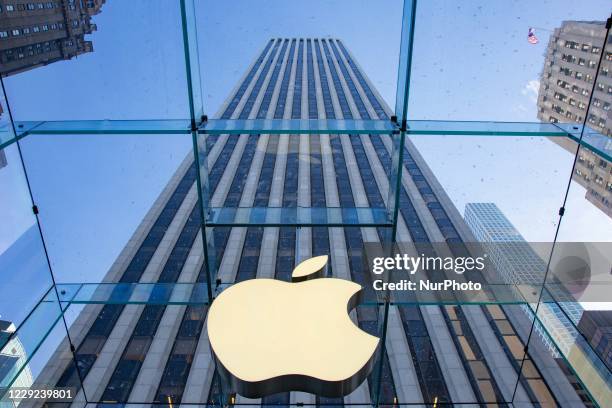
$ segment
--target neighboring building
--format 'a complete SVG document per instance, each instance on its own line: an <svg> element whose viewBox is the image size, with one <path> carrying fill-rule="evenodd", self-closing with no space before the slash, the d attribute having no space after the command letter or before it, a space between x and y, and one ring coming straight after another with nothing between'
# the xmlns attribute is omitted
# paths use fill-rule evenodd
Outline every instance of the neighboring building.
<svg viewBox="0 0 612 408"><path fill-rule="evenodd" d="M105 0L60 0L48 1L34 0L30 1L0 0L0 75L5 76L11 75L58 61L69 59L81 54L94 51L91 41L86 41L84 36L96 30L96 25L91 22L91 16L97 14Z"/></svg>
<svg viewBox="0 0 612 408"><path fill-rule="evenodd" d="M514 226L494 203L468 203L465 208L464 217L465 221L477 240L481 242L487 253L505 282L510 285L526 285L538 288L542 287L547 264L533 249ZM541 303L538 315L550 333L550 337L542 331L541 327L537 327L537 331L542 340L557 357L556 345L564 355L568 354L574 342L574 338L568 328L573 328L573 324L579 321L584 309L576 302L563 302L563 311L559 306L548 303ZM533 306L523 304L523 309L529 318L533 319Z"/></svg>
<svg viewBox="0 0 612 408"><path fill-rule="evenodd" d="M578 325L578 329L591 345L595 351L601 358L607 367L612 371L612 311L608 310L601 311L597 310L585 311Z"/></svg>
<svg viewBox="0 0 612 408"><path fill-rule="evenodd" d="M20 387L29 388L33 383L33 377L29 365L27 365L27 354L19 338L15 337L5 344L6 340L15 333L16 327L11 321L0 320L0 381L9 376L14 377L21 368L23 367L16 380L13 382L12 387ZM0 401L0 407L9 406L4 401ZM15 405L19 405L18 401Z"/></svg>
<svg viewBox="0 0 612 408"><path fill-rule="evenodd" d="M237 396L235 402L251 406L265 404L369 404L380 378L380 401L383 405L464 402L502 404L513 399L541 406L593 406L571 370L557 361L539 341L533 341L521 377L517 375L523 362L525 345L531 323L518 306L478 305L415 306L406 304L389 307L387 340L380 377L375 373L346 398L333 399L296 392L271 395L257 401ZM81 388L80 376L86 392L79 392L78 401L152 403L170 407L186 404L219 404L220 393L227 392L212 359L205 325L207 306L92 304L85 306L71 327L71 338L76 348L77 371L65 339L40 375L36 382ZM389 135L216 135L206 139L212 207L384 207L391 164L391 139ZM339 39L270 39L217 114L223 119L389 119L391 112L348 50ZM331 275L360 282L369 298L374 298L370 274L365 263L364 242L381 242L386 232L372 227L214 227L213 232L219 274L211 278L227 283L265 277L288 280L295 264L313 255L330 254ZM181 164L107 274L105 282L205 282L207 272L203 261L195 167L191 154ZM398 240L405 243L437 241L457 243L474 240L459 214L412 143L407 140L404 153L404 180L401 192ZM358 307L353 316L363 329L374 333L382 322L377 305Z"/></svg>
<svg viewBox="0 0 612 408"><path fill-rule="evenodd" d="M550 37L540 84L538 99L538 118L543 121L558 123L583 123L586 116L586 126L612 139L612 37L608 38L602 56L602 48L606 31L604 22L565 21ZM612 163L598 156L585 148L581 148L575 169L573 179L586 188L586 199L612 218ZM576 152L576 144L568 139L550 138L572 153ZM596 78L592 103L588 106L595 79ZM600 56L602 57L599 75L596 71Z"/></svg>

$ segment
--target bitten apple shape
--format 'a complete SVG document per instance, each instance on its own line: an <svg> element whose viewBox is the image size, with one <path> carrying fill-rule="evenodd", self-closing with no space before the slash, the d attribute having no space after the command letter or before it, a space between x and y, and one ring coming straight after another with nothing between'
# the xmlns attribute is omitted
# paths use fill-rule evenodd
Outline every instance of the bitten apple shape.
<svg viewBox="0 0 612 408"><path fill-rule="evenodd" d="M211 347L221 373L231 384L232 389L244 397L255 398L283 391L302 391L330 397L339 397L349 394L363 381L371 370L380 339L363 331L352 322L348 312L358 304L362 286L350 281L331 278L322 278L322 272L328 260L328 256L320 256L303 261L293 270L291 283L270 279L252 279L234 285L222 292L214 301L209 309L207 326Z"/></svg>

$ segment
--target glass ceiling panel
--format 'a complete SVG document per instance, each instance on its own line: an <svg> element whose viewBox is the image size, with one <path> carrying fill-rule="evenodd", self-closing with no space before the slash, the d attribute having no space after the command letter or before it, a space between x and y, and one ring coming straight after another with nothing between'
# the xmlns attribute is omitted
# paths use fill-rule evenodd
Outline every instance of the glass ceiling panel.
<svg viewBox="0 0 612 408"><path fill-rule="evenodd" d="M609 0L595 0L585 3L568 0L536 3L526 0L511 2L457 2L445 0L419 1L417 8L410 94L409 119L528 121L538 121L539 96L542 92L541 76L545 68L549 41L555 30L567 20L604 22L610 15ZM530 27L535 34L535 44L527 40Z"/></svg>
<svg viewBox="0 0 612 408"><path fill-rule="evenodd" d="M50 36L42 32L57 33L58 41L46 41L23 49L4 69L15 69L3 74L6 89L14 120L133 119L187 119L189 115L187 86L179 1L147 0L95 2L95 7L85 8L90 2L78 2L78 19L61 18L52 24L24 26L18 29L29 29L29 36L37 35L48 40ZM32 67L29 59L35 59L43 56L42 62Z"/></svg>
<svg viewBox="0 0 612 408"><path fill-rule="evenodd" d="M338 38L354 57L388 105L394 106L398 62L403 1L396 0L358 3L348 0L287 2L282 0L266 1L243 1L221 2L209 0L195 1L196 19L204 112L210 118L214 118L233 88L240 82L247 69L262 51L271 38ZM355 22L365 20L369 22L356 31Z"/></svg>
<svg viewBox="0 0 612 408"><path fill-rule="evenodd" d="M390 121L386 120L365 120L303 119L266 120L264 119L242 120L217 120L213 119L205 122L201 125L199 132L210 134L222 134L226 133L239 134L257 134L261 133L274 134L331 134L346 133L369 134L388 134L398 129L396 125Z"/></svg>

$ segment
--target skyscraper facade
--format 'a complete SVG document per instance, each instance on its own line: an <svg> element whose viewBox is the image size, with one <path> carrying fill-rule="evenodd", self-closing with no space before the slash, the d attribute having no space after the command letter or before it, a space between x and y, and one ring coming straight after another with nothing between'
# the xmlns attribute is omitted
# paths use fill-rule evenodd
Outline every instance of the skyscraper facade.
<svg viewBox="0 0 612 408"><path fill-rule="evenodd" d="M252 401L237 395L230 403L255 405L268 404L370 404L380 384L380 402L384 404L502 403L513 400L529 405L591 406L585 390L563 361L550 354L541 342L530 343L531 354L523 359L530 323L518 306L448 305L444 306L401 304L389 308L387 336L380 373L374 373L352 393L343 398L330 398L298 392L279 393ZM217 403L226 389L212 358L205 324L208 307L203 305L178 306L105 304L85 306L70 328L74 357L65 339L38 378L41 383L75 387L79 390L76 402L153 403L165 405ZM387 170L391 168L391 137L387 135L272 135L222 134L206 138L212 207L385 207L389 186ZM231 119L388 119L391 112L343 43L335 39L303 38L270 39L219 111L218 118ZM216 273L212 280L229 283L255 278L289 280L293 267L302 260L320 254L330 254L330 272L334 277L353 280L371 291L370 274L364 264L363 243L381 241L386 231L373 227L325 227L254 226L250 227L213 227ZM105 282L206 282L207 271L202 254L201 221L197 202L196 171L191 155L181 164L107 274ZM471 233L411 141L405 144L397 239L407 244L474 241ZM362 329L375 334L381 318L375 310L358 307L353 317Z"/></svg>
<svg viewBox="0 0 612 408"><path fill-rule="evenodd" d="M547 264L534 250L514 226L494 203L468 203L465 208L464 217L467 224L477 240L481 242L504 281L511 285L528 285L537 287L543 284ZM542 326L536 326L536 331L552 353L558 357L557 346L567 356L574 342L572 326L579 321L583 313L583 309L578 302L563 302L563 311L557 304L543 303L538 311L538 315L550 333L550 337L544 330ZM523 305L522 307L527 316L532 320L534 312L531 305Z"/></svg>
<svg viewBox="0 0 612 408"><path fill-rule="evenodd" d="M600 356L608 368L612 370L612 311L606 310L593 310L589 311L585 311L578 325L579 329L593 348Z"/></svg>
<svg viewBox="0 0 612 408"><path fill-rule="evenodd" d="M550 37L540 83L538 99L538 118L543 121L558 123L583 123L586 116L586 125L605 136L612 137L612 38L605 38L605 22L565 21ZM586 198L605 213L612 218L612 163L583 148L579 152L573 179L587 189ZM570 141L551 138L574 154L577 146ZM598 73L597 70L600 54L602 59ZM592 102L589 106L592 89Z"/></svg>
<svg viewBox="0 0 612 408"><path fill-rule="evenodd" d="M98 13L105 0L81 0L27 1L0 0L0 75L5 76L14 74L62 60L69 59L81 54L93 51L92 41L86 41L84 36L96 30L96 26L91 22L91 16Z"/></svg>

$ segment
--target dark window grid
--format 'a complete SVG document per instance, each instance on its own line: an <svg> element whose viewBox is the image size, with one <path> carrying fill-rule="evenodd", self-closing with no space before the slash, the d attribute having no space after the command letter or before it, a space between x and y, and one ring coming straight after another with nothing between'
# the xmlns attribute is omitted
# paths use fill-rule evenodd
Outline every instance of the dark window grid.
<svg viewBox="0 0 612 408"><path fill-rule="evenodd" d="M157 402L164 403L169 399L178 404L181 400L197 343L202 330L204 314L194 327L194 320L187 320L193 307L189 307L184 316L168 362L160 383L156 397ZM224 206L238 206L246 177L246 173L250 167L254 154L259 135L249 140L242 156L228 195L225 201ZM282 48L269 81L266 91L258 112L258 119L266 116L275 84L280 70L288 42L284 40ZM216 228L214 232L216 233L215 241L225 243L216 247L222 250L217 253L218 268L231 228L220 229ZM262 171L268 171L271 167L269 162L274 159L274 155L268 152L276 150L278 142L273 139L269 141ZM211 396L221 391L217 373L215 372L213 383L211 387ZM254 101L261 87L262 81L252 89L250 99ZM194 337L188 350L178 349L188 337ZM264 78L270 68L272 59L271 58L259 77ZM180 335L186 326L193 326L188 335ZM243 113L252 109L253 104L244 104ZM247 242L251 242L252 238L247 234ZM185 358L178 358L178 352ZM249 265L253 266L252 258ZM258 193L262 193L258 187Z"/></svg>
<svg viewBox="0 0 612 408"><path fill-rule="evenodd" d="M239 116L239 119L247 119L251 112L257 97L262 86L268 73L278 49L280 42L277 42L274 47L251 91L245 103Z"/></svg>
<svg viewBox="0 0 612 408"><path fill-rule="evenodd" d="M197 206L195 206L184 229L181 233L173 252L181 252L181 257L171 255L160 276L158 282L175 281L177 280L185 260L188 254L188 248L190 248L197 235L201 221L197 212ZM123 379L121 382L122 386L121 391L115 388L107 388L105 391L111 396L123 395L127 399L136 377L129 379ZM157 320L139 320L134 332L141 332L147 329L153 337L161 318L162 312ZM227 160L222 161L217 160L212 170L210 179L211 185L211 189L214 191L225 169L214 168L227 165ZM232 152L236 142L230 143L229 141L223 149L226 154L221 156L229 157L232 154L225 149L228 145ZM259 86L255 85L249 97L258 92L261 85L260 78L265 75L262 71L262 75L258 78ZM277 43L266 65L266 72L271 64L272 59L278 47ZM162 311L166 308L162 306L148 306L144 309L151 308L163 308ZM121 375L121 372L116 369L112 376ZM237 138L229 137L230 141ZM250 110L250 106L246 106L246 109ZM191 183L195 181L195 174ZM252 77L247 79L249 82Z"/></svg>
<svg viewBox="0 0 612 408"><path fill-rule="evenodd" d="M352 69L358 81L361 85L371 105L377 113L379 119L383 119L387 118L387 116L382 105L375 96L371 89L368 85L360 70L356 65L348 53L341 41L338 41L339 48L341 49L349 65Z"/></svg>
<svg viewBox="0 0 612 408"><path fill-rule="evenodd" d="M274 115L274 119L279 119L283 118L286 101L290 77L293 64L293 57L295 50L295 40L292 40L286 66L281 83L279 94Z"/></svg>
<svg viewBox="0 0 612 408"><path fill-rule="evenodd" d="M341 85L341 82L334 64L332 55L331 55L326 41L322 39L322 43L329 69L332 77L332 81L334 85L344 119L353 119L353 116L349 106L347 98Z"/></svg>
<svg viewBox="0 0 612 408"><path fill-rule="evenodd" d="M327 119L334 119L336 118L328 82L327 81L327 76L324 67L321 51L320 52L319 40L315 38L315 52L317 57L318 63L317 65L319 73L321 87L322 89L324 106Z"/></svg>
<svg viewBox="0 0 612 408"><path fill-rule="evenodd" d="M452 320L445 307L442 308L444 318L447 323L452 338L456 348L459 353L466 372L477 396L478 401L483 403L488 402L498 402L503 403L505 400L492 374L491 369L480 348L470 326L467 322L462 309L457 306L454 309L459 322L461 329L461 333L458 333L457 328L452 324ZM496 401L485 401L483 396L479 389L477 376L467 361L480 361L485 368L496 397ZM463 336L469 345L475 358L470 360L464 351L459 341L459 336Z"/></svg>
<svg viewBox="0 0 612 408"><path fill-rule="evenodd" d="M274 92L274 88L278 78L286 52L288 40L284 40L282 48L280 54L277 60L272 74L269 83L273 86L268 86L264 94L257 116L258 119L262 119L266 118L272 96Z"/></svg>
<svg viewBox="0 0 612 408"><path fill-rule="evenodd" d="M260 253L260 247L263 240L263 227L248 227L240 263L238 268L236 282L256 277L258 261ZM267 207L271 188L271 181L273 177L278 146L278 137L273 136L269 136L268 144L266 150L260 174L260 181L255 196L254 207Z"/></svg>
<svg viewBox="0 0 612 408"><path fill-rule="evenodd" d="M313 60L312 49L312 42L309 38L307 41L307 73L308 95L308 103L309 119L318 119L318 113L316 97L316 89Z"/></svg>
<svg viewBox="0 0 612 408"><path fill-rule="evenodd" d="M426 397L426 401L433 401L435 397L441 402L449 402L450 398L437 360L426 362L429 370L425 371L419 359L415 359L415 366L422 391ZM408 344L414 358L416 354L413 340L417 337L428 340L428 333L419 309L417 309L419 320L409 326L406 319L402 318ZM373 180L373 172L363 146L361 139L354 137L350 137L351 142L363 181L366 179ZM363 102L343 62L334 49L340 68L362 118L370 118ZM364 182L364 186L370 206L384 206L384 202L377 185ZM339 156L342 148L339 138L335 135L332 150L336 156L334 162L340 161L344 162L343 156ZM324 47L330 66L330 72L336 84L340 85L337 71L334 66L332 70L331 56L327 47ZM340 105L346 105L345 111L351 119L352 117L344 91L339 95ZM384 240L383 231L380 227L378 231L380 239ZM352 239L348 239L347 242L351 250ZM340 174L345 174L348 170L340 169ZM429 341L429 350L433 351L433 347ZM420 330L414 331L417 323ZM435 390L436 395L431 395L431 390ZM351 189L349 184L345 190ZM358 282L364 286L366 282ZM359 251L360 245L354 250ZM348 203L354 204L351 199ZM364 287L371 287L370 284Z"/></svg>
<svg viewBox="0 0 612 408"><path fill-rule="evenodd" d="M303 40L300 40L298 49L296 71L294 85L294 94L292 106L292 118L297 119L301 118L301 99L303 71Z"/></svg>
<svg viewBox="0 0 612 408"><path fill-rule="evenodd" d="M192 239L183 241L184 246L174 247L173 252L178 248L185 255L169 263L167 262L158 281L163 282L170 281L175 282L179 275L188 254L184 249L191 247L199 230L200 222L199 218L198 207L195 205L193 211L177 242L180 246L181 238L185 232L190 233ZM112 400L120 402L125 402L129 396L140 368L148 350L148 346L142 353L140 361L135 364L137 374L130 378L123 376L124 372L116 368L106 389L101 400L108 401ZM121 362L126 358L126 352L134 338L134 334L146 329L152 343L153 339L165 310L165 306L152 306L150 305L145 307L145 311L148 309L154 309L159 310L159 314L154 320L140 319L128 344L122 356ZM245 153L239 166L226 201L231 200L235 200L233 194L237 188L241 188L238 184L234 183L237 177L244 179L242 172L243 159L252 159L252 154L249 154L249 149L245 148ZM223 171L213 171L215 176L211 181L214 190L218 184ZM247 146L251 143L250 150L254 150L257 138L253 138L247 142ZM222 162L217 160L214 166L225 167L228 161Z"/></svg>
<svg viewBox="0 0 612 408"><path fill-rule="evenodd" d="M275 279L290 281L292 271L295 265L296 230L292 227L280 227L279 232L275 272ZM295 207L297 203L297 195L299 160L299 138L295 135L290 135L285 172L282 205L284 207ZM293 99L291 103L291 118L301 118L301 90L303 63L303 40L299 40L296 61L296 71L294 76ZM270 404L274 405L289 403L290 393L279 393L264 397L261 403L265 405ZM286 100L286 89L288 89L289 77L288 73L289 69L288 65L283 81L283 100ZM293 57L294 40L290 57ZM281 114L277 108L276 115Z"/></svg>
<svg viewBox="0 0 612 408"><path fill-rule="evenodd" d="M274 40L270 40L264 50L258 58L241 85L224 112L221 117L221 119L230 119L232 115L249 85L253 77L259 68L270 48L274 44Z"/></svg>
<svg viewBox="0 0 612 408"><path fill-rule="evenodd" d="M338 65L344 77L350 92L352 94L354 102L362 119L371 119L366 107L360 96L348 70L345 65L335 45L334 41L329 41L329 43L338 63Z"/></svg>
<svg viewBox="0 0 612 408"><path fill-rule="evenodd" d="M346 243L352 280L360 284L364 289L366 298L375 294L369 293L374 289L367 282L371 279L368 273L363 270L363 264L361 258L363 243L360 228L344 228L345 239ZM330 135L330 141L337 183L339 191L345 191L347 194L340 194L340 207L354 207L354 201L340 139L339 135ZM388 361L386 350L382 362L381 378L375 378L376 373L370 374L368 381L371 396L376 394L378 388L376 384L380 385L380 401L394 401L396 394L392 373ZM377 312L374 316L368 316L362 308L358 308L357 313L359 326L366 331L378 334Z"/></svg>
<svg viewBox="0 0 612 408"><path fill-rule="evenodd" d="M545 404L551 401L538 401L537 395L534 389L533 390L530 383L527 379L521 372L521 361L515 358L505 341L500 341L505 354L519 375L521 383L528 394L531 402ZM498 338L502 339L503 335L495 321L496 321L486 307L483 307L482 309L493 330ZM541 380L549 390L549 394L554 398L554 402L558 405L560 405L556 398L554 393L548 387L548 385L542 376L540 370L529 356L525 354L525 360L527 361L531 360L536 370L537 376L529 379ZM512 329L514 335L516 335L516 330L514 326L507 317L505 312L501 306L499 308L504 317L503 319L497 319L498 323L500 321L506 322L508 326ZM524 348L525 345L520 336L516 336L516 337Z"/></svg>
<svg viewBox="0 0 612 408"><path fill-rule="evenodd" d="M106 388L101 399L105 401L111 401L126 402L140 369L166 309L164 305L147 305L138 321ZM159 283L173 283L177 281L190 249L198 233L201 222L198 205L195 205L187 221L180 234L176 244L158 279ZM166 291L162 295L161 301L167 301L171 292ZM122 366L129 364L130 370L123 370ZM136 349L135 344L142 345Z"/></svg>
<svg viewBox="0 0 612 408"><path fill-rule="evenodd" d="M421 223L407 194L404 188L402 188L402 199L400 203L400 210L404 218L410 217L415 222ZM370 136L381 161L381 163L386 163L390 166L390 158L386 149L382 143L379 136ZM416 230L418 232L416 238L413 234L413 240L416 242L428 242L429 240L422 225L417 225ZM462 322L462 326L464 326L471 338L475 339L471 328L467 322ZM477 384L472 376L470 379L474 389L478 389ZM497 385L493 379L491 380L497 395L499 395ZM413 161L411 164L411 168L415 169L417 164ZM439 202L433 207L441 208L441 204ZM416 228L408 228L412 235L415 229ZM450 324L446 324L452 332L453 328ZM447 217L444 221L452 224ZM448 318L446 311L443 310L444 315ZM423 247L422 250L427 250L427 247ZM469 371L469 367L466 366L466 371Z"/></svg>

